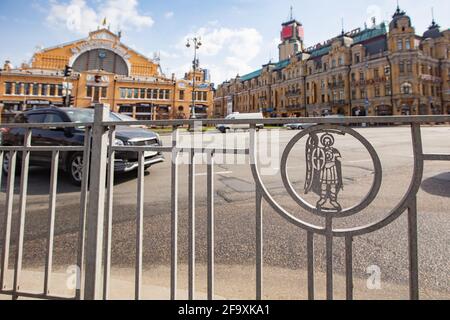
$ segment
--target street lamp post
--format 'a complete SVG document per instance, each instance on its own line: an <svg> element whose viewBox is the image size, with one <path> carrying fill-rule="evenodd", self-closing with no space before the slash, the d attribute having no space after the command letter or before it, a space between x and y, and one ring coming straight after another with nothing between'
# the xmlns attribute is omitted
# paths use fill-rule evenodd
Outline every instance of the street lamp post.
<svg viewBox="0 0 450 320"><path fill-rule="evenodd" d="M202 45L202 43L200 37L195 37L187 40L186 48L190 48L192 43L194 50L193 71L193 81L192 100L191 115L191 119L196 119L196 112L195 108L196 102L195 90L196 86L196 71L199 66L199 63L197 57L197 50L199 50Z"/></svg>

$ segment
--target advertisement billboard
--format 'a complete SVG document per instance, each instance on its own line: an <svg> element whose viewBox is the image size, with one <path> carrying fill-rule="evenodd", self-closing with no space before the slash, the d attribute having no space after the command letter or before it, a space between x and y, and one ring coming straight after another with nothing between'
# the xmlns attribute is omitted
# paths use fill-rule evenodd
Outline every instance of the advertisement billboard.
<svg viewBox="0 0 450 320"><path fill-rule="evenodd" d="M284 40L289 39L293 37L293 26L284 26L282 30L281 35L282 40Z"/></svg>

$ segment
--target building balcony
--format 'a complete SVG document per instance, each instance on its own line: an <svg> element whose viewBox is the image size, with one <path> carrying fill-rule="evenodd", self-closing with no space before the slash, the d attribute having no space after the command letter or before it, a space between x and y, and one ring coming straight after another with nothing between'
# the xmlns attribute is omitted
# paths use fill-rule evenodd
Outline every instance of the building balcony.
<svg viewBox="0 0 450 320"><path fill-rule="evenodd" d="M442 82L442 78L439 77L426 74L421 74L419 77L420 80L429 82L440 83Z"/></svg>
<svg viewBox="0 0 450 320"><path fill-rule="evenodd" d="M333 83L329 83L328 86L329 89L338 89L343 88L345 87L345 83L344 81L340 81L340 82Z"/></svg>
<svg viewBox="0 0 450 320"><path fill-rule="evenodd" d="M287 91L285 95L287 96L285 97L297 97L301 95L301 94L300 90L296 89L298 90L293 90Z"/></svg>
<svg viewBox="0 0 450 320"><path fill-rule="evenodd" d="M305 109L305 106L304 106L300 104L292 104L294 105L289 105L285 107L285 110L288 111L296 111Z"/></svg>
<svg viewBox="0 0 450 320"><path fill-rule="evenodd" d="M347 100L334 100L336 101L331 101L329 104L332 106L343 106L349 103L348 102Z"/></svg>

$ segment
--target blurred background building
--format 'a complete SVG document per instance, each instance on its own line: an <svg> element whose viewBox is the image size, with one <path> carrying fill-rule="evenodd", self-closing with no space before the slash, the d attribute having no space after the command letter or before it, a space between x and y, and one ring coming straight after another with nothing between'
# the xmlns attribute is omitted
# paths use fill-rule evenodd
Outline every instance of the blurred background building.
<svg viewBox="0 0 450 320"><path fill-rule="evenodd" d="M0 112L4 123L18 112L26 110L51 106L64 106L68 98L72 107L90 107L96 100L109 105L112 110L143 120L151 120L189 118L193 101L192 96L195 92L196 118L209 118L213 111L213 88L208 70L199 69L188 71L183 79L177 79L174 75L168 76L163 74L157 58L151 59L135 51L121 42L121 33L115 34L105 27L90 33L87 38L41 50L35 53L30 64L25 64L15 69L8 60L0 68ZM195 76L195 90L192 89Z"/></svg>
<svg viewBox="0 0 450 320"><path fill-rule="evenodd" d="M264 112L267 117L274 117L339 115L352 116L424 115L450 114L450 29L442 30L434 19L425 33L418 35L409 16L398 7L389 23L377 23L374 18L372 25L346 32L343 30L334 38L308 48L304 47L304 30L302 24L293 18L282 24L281 39L278 62L270 61L254 72L227 81L218 86L214 102L214 117L222 117L232 112Z"/></svg>

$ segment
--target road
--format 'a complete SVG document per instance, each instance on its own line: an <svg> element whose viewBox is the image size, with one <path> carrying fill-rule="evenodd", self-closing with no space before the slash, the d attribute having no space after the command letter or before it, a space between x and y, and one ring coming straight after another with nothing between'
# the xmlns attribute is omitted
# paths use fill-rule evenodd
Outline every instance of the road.
<svg viewBox="0 0 450 320"><path fill-rule="evenodd" d="M233 298L248 297L239 287L254 288L254 280L230 272L252 272L255 259L255 194L254 182L246 157L228 155L226 159L217 156L215 170L215 208L216 212L215 237L216 264L220 270L229 270L220 273L220 279L225 285L234 286ZM438 293L437 297L450 297L450 164L446 162L427 162L422 186L418 196L419 253L420 284L423 289ZM386 215L403 197L411 180L413 162L410 129L406 127L358 128L358 130L376 149L383 167L383 181L379 194L373 203L362 212L349 218L337 219L336 227L354 227L377 221ZM167 154L167 161L153 168L145 177L144 266L147 273L168 286L168 266L170 262L170 210L171 188L170 184L171 160ZM277 295L278 291L291 286L290 279L306 269L306 235L304 231L290 224L264 203L264 261L267 298L296 298L295 292ZM408 239L406 214L378 232L354 238L354 274L363 284L368 277L367 268L374 266L380 267L382 283L388 287L395 285L403 288L408 282ZM126 278L135 261L136 172L116 177L114 195L114 224L112 242L113 275ZM24 269L42 270L45 260L45 241L48 219L49 169L32 168L30 177L24 257ZM297 206L287 194L281 179L279 160L286 145L299 132L264 130L259 134L260 146L272 146L261 150L260 162L264 182L274 199L295 216L308 222L323 225L323 219L312 216ZM64 271L67 267L76 263L76 244L79 219L79 192L61 173L58 184L56 238L54 256L55 269ZM349 136L336 138L336 147L341 152L344 181L344 189L338 196L343 207L356 205L370 188L374 176L372 161L362 145ZM201 270L206 260L206 165L198 163L196 167L197 259ZM188 167L182 158L179 173L180 238L179 249L181 269L187 262L187 218L188 196L187 187ZM425 153L450 153L450 127L430 127L422 129ZM304 143L300 143L292 151L287 166L293 187L302 197L306 169ZM207 145L234 147L245 147L248 143L248 134L243 132L226 134L207 133L204 138ZM315 264L317 281L321 283L325 267L325 246L323 237L315 236ZM334 243L334 266L337 277L344 274L344 242L337 238ZM309 195L304 198L313 203L318 200L316 195ZM163 136L164 144L170 146L170 136ZM287 276L279 281L273 281L284 271ZM187 143L191 137L184 134L181 144ZM199 281L204 282L206 275L199 271ZM0 209L0 224L3 224L3 205ZM5 188L3 184L0 198L3 203ZM345 292L345 287L337 285L336 291ZM408 298L407 288L399 296ZM156 276L151 271L160 270Z"/></svg>

